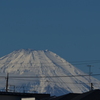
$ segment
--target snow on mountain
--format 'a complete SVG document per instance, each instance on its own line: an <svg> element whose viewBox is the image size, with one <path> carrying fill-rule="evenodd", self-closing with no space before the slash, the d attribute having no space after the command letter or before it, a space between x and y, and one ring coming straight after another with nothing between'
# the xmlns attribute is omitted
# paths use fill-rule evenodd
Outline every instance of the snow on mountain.
<svg viewBox="0 0 100 100"><path fill-rule="evenodd" d="M26 49L22 49L13 52L7 55L0 58L0 75L6 75L6 73L9 73L9 91L13 90L14 91L19 92L17 91L24 92L28 92L45 93L49 93L52 95L62 95L71 92L80 93L84 92L89 91L90 86L89 82L90 84L89 76L77 76L80 75L86 75L86 74L78 69L62 58L56 54L48 50L33 50L29 49L25 50ZM94 83L94 88L96 89L100 88L99 87L98 83L100 83L98 80L92 77L91 78L91 82ZM5 87L5 79L2 79L0 87L1 88ZM70 77L67 77L68 76ZM77 77L74 77L75 76Z"/></svg>

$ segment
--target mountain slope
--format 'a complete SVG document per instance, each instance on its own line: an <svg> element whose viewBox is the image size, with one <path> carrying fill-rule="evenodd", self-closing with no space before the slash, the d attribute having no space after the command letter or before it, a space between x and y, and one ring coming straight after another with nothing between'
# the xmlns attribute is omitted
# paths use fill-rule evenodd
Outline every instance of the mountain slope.
<svg viewBox="0 0 100 100"><path fill-rule="evenodd" d="M0 58L0 73L3 74L9 73L9 85L9 89L12 90L23 92L30 92L45 93L49 93L52 95L60 95L65 94L69 92L81 93L82 92L88 91L90 87L89 88L90 84L89 83L90 81L88 76L83 76L79 77L78 75L86 75L86 74L78 69L62 58L56 54L50 51L46 50L36 50L26 49L28 50L20 49L22 50L15 51L7 55ZM100 82L92 77L91 78L91 82L99 83ZM94 88L99 88L98 84L94 84ZM13 76L20 76L17 78L11 76ZM78 77L73 77L73 75L76 76ZM4 80L1 82L5 82ZM0 85L2 88L4 85L2 86ZM69 76L71 77L66 77Z"/></svg>

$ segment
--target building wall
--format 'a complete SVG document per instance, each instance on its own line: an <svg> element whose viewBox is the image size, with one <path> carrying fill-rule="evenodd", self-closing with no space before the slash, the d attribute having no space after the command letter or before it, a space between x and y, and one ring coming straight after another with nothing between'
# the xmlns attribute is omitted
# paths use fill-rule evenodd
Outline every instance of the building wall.
<svg viewBox="0 0 100 100"><path fill-rule="evenodd" d="M0 95L0 100L21 100L21 97L13 96Z"/></svg>
<svg viewBox="0 0 100 100"><path fill-rule="evenodd" d="M35 100L35 98L23 98L20 100Z"/></svg>
<svg viewBox="0 0 100 100"><path fill-rule="evenodd" d="M50 97L50 94L35 94L21 93L15 93L11 92L13 93L9 92L1 92L0 95L0 100L21 100L23 98L35 98L35 100L39 100L45 98Z"/></svg>

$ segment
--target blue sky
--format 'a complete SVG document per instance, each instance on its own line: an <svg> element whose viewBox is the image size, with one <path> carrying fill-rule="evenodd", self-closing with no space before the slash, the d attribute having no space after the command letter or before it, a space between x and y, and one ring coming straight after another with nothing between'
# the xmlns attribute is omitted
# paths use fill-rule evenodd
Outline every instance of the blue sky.
<svg viewBox="0 0 100 100"><path fill-rule="evenodd" d="M54 52L65 59L70 62L75 61L92 61L88 64L91 64L95 66L95 70L98 71L100 65L100 61L98 61L98 65L96 62L94 65L93 61L96 60L100 60L100 53L99 55L100 49L100 0L0 0L0 57L1 57L12 52L12 51L24 48L25 49L29 48L39 50L43 50L47 49L53 52ZM87 64L83 64L85 65L75 66L85 69L87 65Z"/></svg>

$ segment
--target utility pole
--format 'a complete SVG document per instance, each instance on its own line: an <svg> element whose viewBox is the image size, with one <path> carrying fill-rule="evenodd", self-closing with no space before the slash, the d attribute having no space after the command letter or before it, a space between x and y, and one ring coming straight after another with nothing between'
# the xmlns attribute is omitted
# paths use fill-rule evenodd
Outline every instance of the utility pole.
<svg viewBox="0 0 100 100"><path fill-rule="evenodd" d="M92 66L91 65L87 65L88 68L89 66L89 78L90 90L93 90L93 83L91 83L91 73L92 75L91 68Z"/></svg>
<svg viewBox="0 0 100 100"><path fill-rule="evenodd" d="M47 88L48 90L46 91L49 91L49 82L50 81L46 80L47 84Z"/></svg>
<svg viewBox="0 0 100 100"><path fill-rule="evenodd" d="M6 82L6 92L8 92L8 85L9 73L7 73Z"/></svg>
<svg viewBox="0 0 100 100"><path fill-rule="evenodd" d="M91 77L90 79L91 73L91 65L87 65L88 68L89 66L89 83L91 83Z"/></svg>

